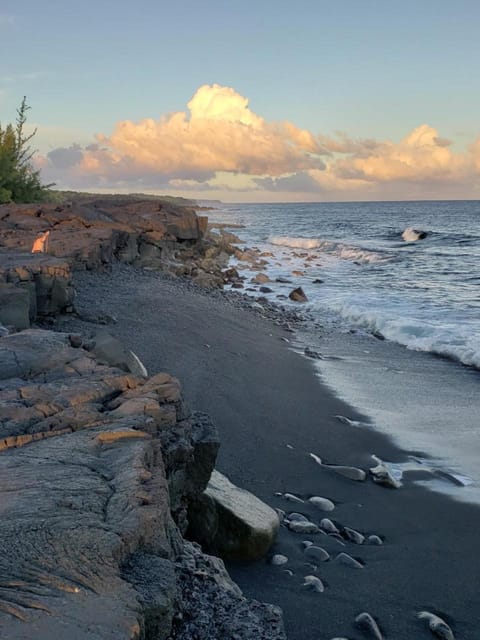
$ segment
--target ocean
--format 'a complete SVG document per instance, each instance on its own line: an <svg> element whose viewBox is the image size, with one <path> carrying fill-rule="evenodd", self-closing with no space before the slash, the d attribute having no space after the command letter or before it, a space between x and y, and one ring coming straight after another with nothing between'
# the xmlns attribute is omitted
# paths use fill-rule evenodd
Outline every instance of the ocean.
<svg viewBox="0 0 480 640"><path fill-rule="evenodd" d="M319 351L318 374L328 386L366 416L366 422L389 434L403 448L411 453L410 468L437 470L426 486L451 493L458 498L480 503L480 201L421 201L411 202L312 203L222 205L209 213L209 220L244 226L232 230L243 242L242 247L256 248L263 254L261 271L271 279L266 285L273 291L262 293L247 281L258 272L245 270L245 264L232 260L248 278L244 287L247 295L266 297L281 304L296 305L283 297L300 285L309 299L302 307L314 319L292 347L301 351L304 345ZM276 282L280 278L291 282Z"/></svg>

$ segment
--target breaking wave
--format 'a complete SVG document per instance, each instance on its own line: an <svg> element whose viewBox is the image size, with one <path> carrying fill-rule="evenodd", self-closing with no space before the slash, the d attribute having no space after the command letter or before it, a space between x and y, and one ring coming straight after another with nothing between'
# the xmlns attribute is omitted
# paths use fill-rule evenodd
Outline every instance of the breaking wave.
<svg viewBox="0 0 480 640"><path fill-rule="evenodd" d="M316 239L312 239L296 237L290 237L274 236L269 238L269 242L274 245L305 249L313 249L321 247L321 241Z"/></svg>
<svg viewBox="0 0 480 640"><path fill-rule="evenodd" d="M304 249L309 250L316 249L322 252L330 254L342 259L362 263L380 263L389 261L391 258L389 255L341 243L318 239L283 236L272 236L267 241L273 245L287 247L295 249Z"/></svg>
<svg viewBox="0 0 480 640"><path fill-rule="evenodd" d="M415 318L401 317L392 318L378 311L369 311L348 303L337 303L330 306L348 321L373 333L379 333L387 339L400 344L412 350L428 352L455 360L465 365L474 367L480 370L480 337L469 331L467 325L464 331L459 331L454 325L435 325Z"/></svg>

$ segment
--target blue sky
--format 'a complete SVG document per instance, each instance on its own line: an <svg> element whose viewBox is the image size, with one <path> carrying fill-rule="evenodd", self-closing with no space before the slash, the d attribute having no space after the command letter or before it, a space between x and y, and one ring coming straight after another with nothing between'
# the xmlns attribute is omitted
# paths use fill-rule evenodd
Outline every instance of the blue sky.
<svg viewBox="0 0 480 640"><path fill-rule="evenodd" d="M86 144L98 133L109 136L119 121L138 121L187 110L186 105L201 85L230 87L249 100L249 108L268 122L288 121L315 134L332 135L337 131L347 132L348 136L398 141L421 124L427 124L452 141L451 150L460 151L480 135L480 84L477 79L480 60L480 3L466 0L454 3L441 0L394 1L388 0L346 0L337 2L317 0L264 0L183 2L103 0L76 3L57 0L2 0L0 7L0 122L10 121L23 94L31 106L30 120L39 126L37 145L43 152L75 142Z"/></svg>

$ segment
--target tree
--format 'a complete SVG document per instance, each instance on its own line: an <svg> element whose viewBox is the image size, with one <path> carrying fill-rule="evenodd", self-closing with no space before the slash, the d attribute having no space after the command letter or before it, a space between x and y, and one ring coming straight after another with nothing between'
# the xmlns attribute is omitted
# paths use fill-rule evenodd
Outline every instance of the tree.
<svg viewBox="0 0 480 640"><path fill-rule="evenodd" d="M30 108L27 104L25 96L18 109L15 125L9 124L3 129L0 123L0 202L29 202L42 201L48 198L51 185L42 185L39 171L35 170L32 164L32 159L35 152L31 150L29 143L36 134L36 128L29 136L25 132L25 126L27 118L27 112Z"/></svg>

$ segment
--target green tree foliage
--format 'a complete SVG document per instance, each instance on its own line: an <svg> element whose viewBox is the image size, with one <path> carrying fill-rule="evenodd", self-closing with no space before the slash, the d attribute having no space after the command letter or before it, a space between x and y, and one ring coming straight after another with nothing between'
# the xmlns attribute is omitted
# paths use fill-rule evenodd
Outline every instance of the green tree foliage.
<svg viewBox="0 0 480 640"><path fill-rule="evenodd" d="M42 185L40 178L40 172L33 169L32 160L34 153L28 144L36 134L36 128L29 136L25 132L25 128L27 112L30 108L27 104L25 96L18 109L15 124L9 124L4 127L0 124L0 203L11 202L22 202L26 203L46 200L49 196L49 188L54 185Z"/></svg>

